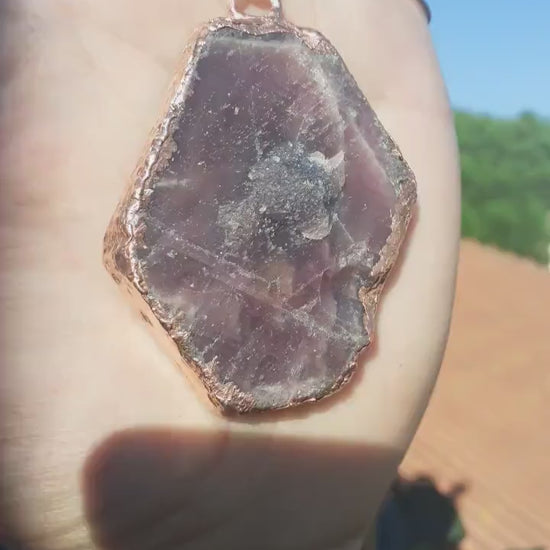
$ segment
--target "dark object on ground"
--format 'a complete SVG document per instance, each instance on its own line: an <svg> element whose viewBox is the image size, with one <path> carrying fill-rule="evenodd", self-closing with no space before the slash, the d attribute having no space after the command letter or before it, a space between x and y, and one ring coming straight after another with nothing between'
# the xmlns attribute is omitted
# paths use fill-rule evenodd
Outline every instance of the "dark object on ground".
<svg viewBox="0 0 550 550"><path fill-rule="evenodd" d="M463 484L457 485L448 494L444 494L438 490L433 480L427 477L421 477L412 481L399 478L394 482L388 496L381 509L377 527L377 550L451 550L458 549L458 545L464 537L464 530L455 505L455 498L466 489Z"/></svg>

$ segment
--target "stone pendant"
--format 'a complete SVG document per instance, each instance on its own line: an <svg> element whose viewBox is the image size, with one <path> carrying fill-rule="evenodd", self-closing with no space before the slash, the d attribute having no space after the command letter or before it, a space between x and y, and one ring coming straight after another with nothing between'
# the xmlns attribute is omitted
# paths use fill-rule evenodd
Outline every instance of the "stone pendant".
<svg viewBox="0 0 550 550"><path fill-rule="evenodd" d="M277 2L268 16L234 16L213 21L201 29L189 50L188 58L129 189L116 210L105 237L105 263L115 280L137 299L143 317L163 335L185 367L196 374L212 402L226 413L281 409L318 400L339 390L355 371L358 355L372 340L375 311L384 282L395 261L411 215L416 196L415 177L334 48L320 33L296 27L282 17Z"/></svg>

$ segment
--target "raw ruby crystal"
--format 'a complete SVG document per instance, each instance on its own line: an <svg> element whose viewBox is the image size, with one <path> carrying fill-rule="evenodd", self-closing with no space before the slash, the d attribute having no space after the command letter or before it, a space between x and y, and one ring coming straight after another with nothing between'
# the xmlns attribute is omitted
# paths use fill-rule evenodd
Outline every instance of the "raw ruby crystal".
<svg viewBox="0 0 550 550"><path fill-rule="evenodd" d="M128 196L122 201L106 235L106 262L116 279L139 295L145 315L156 320L177 346L185 362L198 374L213 402L225 410L241 412L282 408L322 398L340 388L352 375L359 351L371 342L374 315L382 285L395 259L415 202L415 178L333 47L320 35L272 18L215 21L203 30Z"/></svg>

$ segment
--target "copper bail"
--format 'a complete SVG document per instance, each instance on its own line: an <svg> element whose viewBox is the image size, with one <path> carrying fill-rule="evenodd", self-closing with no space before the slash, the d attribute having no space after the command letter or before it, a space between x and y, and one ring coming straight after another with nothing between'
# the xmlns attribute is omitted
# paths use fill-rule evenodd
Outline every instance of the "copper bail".
<svg viewBox="0 0 550 550"><path fill-rule="evenodd" d="M271 7L267 16L272 17L278 19L282 18L282 0L270 0ZM238 8L237 5L240 2L237 0L230 0L230 10L232 17L237 18L244 18L249 16Z"/></svg>

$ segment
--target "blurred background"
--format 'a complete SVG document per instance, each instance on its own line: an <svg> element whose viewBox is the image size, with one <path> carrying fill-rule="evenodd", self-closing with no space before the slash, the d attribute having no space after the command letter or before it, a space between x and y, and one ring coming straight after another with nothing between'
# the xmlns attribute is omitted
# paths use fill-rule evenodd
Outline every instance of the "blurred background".
<svg viewBox="0 0 550 550"><path fill-rule="evenodd" d="M377 532L379 545L383 550L426 549L502 550L550 549L550 0L429 0L432 13L431 30L454 109L461 156L463 188L462 243L456 300L448 350L430 406L381 513Z"/></svg>

